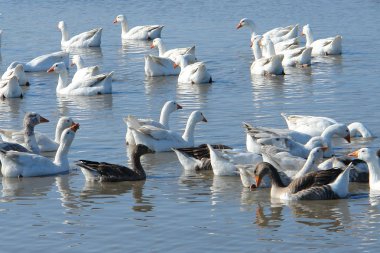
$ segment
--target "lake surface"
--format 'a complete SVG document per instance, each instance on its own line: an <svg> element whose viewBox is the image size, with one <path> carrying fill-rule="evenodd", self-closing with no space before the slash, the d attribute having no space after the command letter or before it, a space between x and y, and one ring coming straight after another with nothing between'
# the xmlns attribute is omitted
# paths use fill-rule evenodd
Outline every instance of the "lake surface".
<svg viewBox="0 0 380 253"><path fill-rule="evenodd" d="M362 121L376 136L380 136L379 119L379 23L380 1L244 1L124 1L99 0L87 1L15 1L1 0L0 5L0 27L3 31L0 66L1 74L13 60L27 61L39 55L60 50L60 33L56 28L58 21L65 20L72 35L96 27L103 27L102 46L97 50L77 50L87 65L99 65L103 72L115 71L112 95L89 97L56 97L57 74L33 73L29 75L31 86L25 89L25 98L0 101L0 128L20 128L25 111L37 111L51 122L35 128L52 136L59 116L70 116L81 125L72 146L69 160L88 159L123 164L129 163L125 141L126 127L122 119L129 114L158 119L161 107L168 100L175 100L185 108L171 115L171 128L182 131L189 115L193 110L201 110L208 120L208 124L200 123L196 128L196 143L221 143L238 148L245 148L245 135L240 123L246 121L259 126L285 127L285 123L280 116L281 112L333 117L340 122ZM251 192L243 188L238 177L217 177L209 173L185 174L174 153L145 155L143 161L148 177L145 182L101 183L87 183L80 171L74 167L70 174L54 177L13 179L1 178L0 217L0 252L7 252L123 252L292 252L296 250L340 252L373 252L379 250L380 210L380 197L368 195L368 184L354 184L350 187L353 197L344 200L303 202L289 204L277 203L270 200L268 188ZM312 66L304 69L288 68L284 77L251 77L249 70L252 59L248 29L235 30L236 25L243 16L256 20L259 34L274 27L298 23L302 26L309 22L317 39L339 34L343 36L343 56L314 58ZM178 85L176 77L146 78L144 74L144 54L159 54L150 48L150 43L141 42L122 44L120 37L121 26L111 24L117 14L126 14L131 26L146 24L165 24L162 36L168 48L196 45L197 57L206 63L215 81L211 86ZM355 141L351 144L340 144L340 153L348 152L363 146L379 147L379 138L371 142Z"/></svg>

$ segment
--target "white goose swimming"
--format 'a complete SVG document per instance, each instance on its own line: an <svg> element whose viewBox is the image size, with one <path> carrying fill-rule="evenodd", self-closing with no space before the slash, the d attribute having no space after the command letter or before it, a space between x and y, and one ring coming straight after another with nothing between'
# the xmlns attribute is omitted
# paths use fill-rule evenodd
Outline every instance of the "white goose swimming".
<svg viewBox="0 0 380 253"><path fill-rule="evenodd" d="M182 109L182 106L180 105L175 101L167 101L163 106L161 110L159 122L152 119L137 119L139 125L135 127L151 125L152 126L159 128L165 129L169 129L169 117L171 113L177 110ZM133 135L128 126L135 123L135 118L128 117L123 119L127 126L126 141L127 145L136 145Z"/></svg>
<svg viewBox="0 0 380 253"><path fill-rule="evenodd" d="M68 74L66 66L63 62L52 64L51 68L46 72L54 72L59 74L58 85L57 83L56 93L60 95L90 96L95 95L112 93L112 76L113 72L106 74L101 74L94 76L87 77L81 80L77 80L74 82L70 82L68 78Z"/></svg>
<svg viewBox="0 0 380 253"><path fill-rule="evenodd" d="M174 67L174 63L171 59L163 57L159 57L152 55L145 55L144 60L145 58L145 66L144 64L145 75L149 77L160 76L166 76L179 75L180 71L180 69Z"/></svg>
<svg viewBox="0 0 380 253"><path fill-rule="evenodd" d="M312 32L310 27L309 24L308 24L303 27L302 34L306 36L306 47L311 47L313 48L312 53L312 55L338 55L342 53L342 36L338 35L337 36L324 39L314 40Z"/></svg>
<svg viewBox="0 0 380 253"><path fill-rule="evenodd" d="M174 66L175 68L180 65L181 69L178 79L178 83L200 84L212 83L213 81L211 76L206 67L205 63L203 62L196 62L191 64L190 62L194 59L194 55L193 55L185 54L187 55L182 55L178 56L177 61Z"/></svg>
<svg viewBox="0 0 380 253"><path fill-rule="evenodd" d="M69 167L68 154L69 149L75 136L75 133L79 127L79 124L75 124L69 128L65 129L62 134L60 142L60 145L53 161L48 158L35 154L14 151L10 151L0 150L0 159L2 163L1 171L4 177L23 177L46 176L54 175L67 172L69 171Z"/></svg>
<svg viewBox="0 0 380 253"><path fill-rule="evenodd" d="M15 76L14 76L7 80L1 80L0 85L0 98L4 99L7 98L23 98L23 93L21 88L19 84L18 78Z"/></svg>
<svg viewBox="0 0 380 253"><path fill-rule="evenodd" d="M166 48L161 38L157 38L152 41L151 48L156 48L157 46L159 53L159 57L163 57L171 59L173 62L177 62L178 60L178 56L183 55L190 54L195 56L195 46L183 48L176 48L168 50L166 50Z"/></svg>
<svg viewBox="0 0 380 253"><path fill-rule="evenodd" d="M72 118L64 116L65 117L61 117L57 123L55 131L55 138L53 139L49 138L48 136L44 134L39 132L35 132L35 137L39 148L41 152L48 152L57 151L62 133L65 129L75 124ZM13 142L21 144L24 143L25 138L24 137L24 130L12 130L0 129L0 135L4 141Z"/></svg>
<svg viewBox="0 0 380 253"><path fill-rule="evenodd" d="M12 76L16 76L18 79L19 85L22 86L29 86L30 84L26 75L25 74L24 68L22 64L17 64L14 68L8 67L6 71L4 73L1 78L3 80L7 80L11 78Z"/></svg>
<svg viewBox="0 0 380 253"><path fill-rule="evenodd" d="M15 68L18 64L22 64L25 72L34 72L47 71L54 63L59 62L64 62L66 66L69 66L69 53L63 51L59 51L57 52L51 53L39 56L35 58L28 62L20 62L16 61L12 62L8 68L6 69L9 70Z"/></svg>
<svg viewBox="0 0 380 253"><path fill-rule="evenodd" d="M143 144L147 146L152 150L156 152L162 152L169 151L173 148L194 147L194 133L195 127L197 123L202 121L207 123L207 121L203 114L199 111L193 111L189 117L186 126L185 130L183 135L181 136L177 133L173 131L160 128L148 127L142 126L134 127L140 125L136 119L134 126L128 125L132 131L136 144Z"/></svg>
<svg viewBox="0 0 380 253"><path fill-rule="evenodd" d="M321 135L326 128L330 126L338 123L337 121L331 118L325 117L314 116L300 115L290 115L285 113L281 113L281 115L285 120L288 126L288 129L296 131L313 136L317 136ZM351 137L356 137L360 136L364 138L370 138L374 136L369 129L359 122L354 122L350 124L349 123L348 127Z"/></svg>
<svg viewBox="0 0 380 253"><path fill-rule="evenodd" d="M129 39L134 40L150 40L161 37L161 33L162 29L165 26L159 25L146 25L133 27L133 28L129 30L127 20L125 16L123 15L119 15L114 19L113 24L120 23L121 25L122 31L121 35L122 39L129 40Z"/></svg>
<svg viewBox="0 0 380 253"><path fill-rule="evenodd" d="M61 46L66 49L67 48L73 48L94 47L100 47L101 42L102 28L96 28L92 30L81 33L70 38L69 34L67 30L67 27L64 21L60 21L58 24L58 28L61 32L62 36L61 42Z"/></svg>
<svg viewBox="0 0 380 253"><path fill-rule="evenodd" d="M77 68L77 70L74 75L72 79L72 82L78 81L89 77L98 75L99 73L99 67L97 66L84 67L84 62L81 56L79 55L75 55L72 57L72 61L71 66L76 66Z"/></svg>

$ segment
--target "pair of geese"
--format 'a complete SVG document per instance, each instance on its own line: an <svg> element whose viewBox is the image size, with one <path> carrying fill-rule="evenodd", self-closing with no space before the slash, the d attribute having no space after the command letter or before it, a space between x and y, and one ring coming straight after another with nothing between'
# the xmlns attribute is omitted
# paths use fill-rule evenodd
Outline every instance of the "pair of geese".
<svg viewBox="0 0 380 253"><path fill-rule="evenodd" d="M309 24L305 25L302 30L302 35L306 35L306 44L303 48L299 46L298 33L298 25L283 27L277 27L261 35L256 34L256 25L251 19L243 18L237 26L237 30L243 27L247 27L251 32L251 45L255 59L251 66L251 73L261 75L269 74L276 75L280 75L284 74L284 66L309 66L311 63L311 57L321 55L334 55L341 54L342 50L342 36L338 35L337 36L324 39L314 40L313 34Z"/></svg>

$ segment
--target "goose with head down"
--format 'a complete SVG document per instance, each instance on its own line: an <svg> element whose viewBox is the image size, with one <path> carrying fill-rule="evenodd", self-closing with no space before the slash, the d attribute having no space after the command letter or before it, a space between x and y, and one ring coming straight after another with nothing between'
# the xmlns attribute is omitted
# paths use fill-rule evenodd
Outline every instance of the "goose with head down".
<svg viewBox="0 0 380 253"><path fill-rule="evenodd" d="M197 84L203 84L212 83L213 81L211 75L208 71L204 62L198 62L192 63L194 58L194 55L187 54L185 55L181 55L177 57L177 62L175 62L174 67L175 68L179 66L181 67L181 70L178 79L179 84L180 83Z"/></svg>
<svg viewBox="0 0 380 253"><path fill-rule="evenodd" d="M303 27L302 31L302 35L306 35L306 47L312 47L312 55L316 56L317 55L338 55L342 53L342 36L338 35L334 37L325 38L325 39L314 40L313 34L309 24L308 24Z"/></svg>
<svg viewBox="0 0 380 253"><path fill-rule="evenodd" d="M18 64L14 66L14 64L11 64L11 66L7 68L7 69L4 73L1 78L3 80L7 80L14 76L16 76L18 80L20 86L29 86L30 84L26 75L25 74L24 68L22 64Z"/></svg>
<svg viewBox="0 0 380 253"><path fill-rule="evenodd" d="M63 20L58 23L58 28L61 32L62 36L61 42L61 46L66 49L73 48L95 47L100 47L101 42L102 28L96 28L89 31L83 32L70 38L67 28L66 24Z"/></svg>
<svg viewBox="0 0 380 253"><path fill-rule="evenodd" d="M1 99L10 98L23 98L23 92L19 84L19 82L17 76L13 76L7 80L1 80L0 85L0 97Z"/></svg>
<svg viewBox="0 0 380 253"><path fill-rule="evenodd" d="M162 76L168 76L179 75L180 71L180 69L174 67L174 63L171 59L164 57L160 57L152 55L146 55L144 56L145 62L144 69L145 71L145 75L149 77Z"/></svg>
<svg viewBox="0 0 380 253"><path fill-rule="evenodd" d="M136 26L131 29L128 28L127 18L123 15L119 15L114 19L113 23L115 24L120 23L121 25L122 31L121 36L123 40L152 40L156 38L160 38L161 36L161 32L164 26L160 25L150 25Z"/></svg>
<svg viewBox="0 0 380 253"><path fill-rule="evenodd" d="M28 62L23 62L15 61L11 63L7 69L7 71L12 69L16 67L20 63L23 67L25 72L36 72L47 71L54 63L59 62L64 62L66 66L69 66L69 53L63 51L59 51L57 52L51 53L39 56L35 58Z"/></svg>

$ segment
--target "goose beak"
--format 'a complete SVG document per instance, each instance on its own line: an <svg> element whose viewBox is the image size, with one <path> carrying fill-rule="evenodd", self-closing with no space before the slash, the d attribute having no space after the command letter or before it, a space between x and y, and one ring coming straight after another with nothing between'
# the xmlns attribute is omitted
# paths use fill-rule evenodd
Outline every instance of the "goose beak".
<svg viewBox="0 0 380 253"><path fill-rule="evenodd" d="M78 123L72 122L71 126L70 127L74 126L74 125Z"/></svg>
<svg viewBox="0 0 380 253"><path fill-rule="evenodd" d="M178 64L174 63L173 66L173 68L177 68L178 66Z"/></svg>
<svg viewBox="0 0 380 253"><path fill-rule="evenodd" d="M327 146L324 146L320 148L323 150L321 151L325 151L324 152L328 150L328 147Z"/></svg>
<svg viewBox="0 0 380 253"><path fill-rule="evenodd" d="M177 110L180 109L184 108L180 105L178 104L177 104Z"/></svg>
<svg viewBox="0 0 380 253"><path fill-rule="evenodd" d="M115 19L113 22L113 24L115 24L119 22Z"/></svg>
<svg viewBox="0 0 380 253"><path fill-rule="evenodd" d="M242 26L242 24L240 22L236 27L236 29L240 29Z"/></svg>
<svg viewBox="0 0 380 253"><path fill-rule="evenodd" d="M261 183L262 178L259 176L255 176L256 183L256 187L259 187Z"/></svg>
<svg viewBox="0 0 380 253"><path fill-rule="evenodd" d="M151 49L155 48L155 47L152 43L150 46Z"/></svg>
<svg viewBox="0 0 380 253"><path fill-rule="evenodd" d="M208 122L206 118L205 119L204 115L202 121L207 123Z"/></svg>
<svg viewBox="0 0 380 253"><path fill-rule="evenodd" d="M251 49L253 46L253 42L251 40L250 45Z"/></svg>
<svg viewBox="0 0 380 253"><path fill-rule="evenodd" d="M350 134L349 134L343 138L349 143L351 142L350 139Z"/></svg>
<svg viewBox="0 0 380 253"><path fill-rule="evenodd" d="M50 121L49 120L41 116L40 117L40 121L38 122L42 123L46 123Z"/></svg>
<svg viewBox="0 0 380 253"><path fill-rule="evenodd" d="M251 192L252 191L257 188L255 184L252 184L250 187Z"/></svg>
<svg viewBox="0 0 380 253"><path fill-rule="evenodd" d="M357 150L355 151L350 153L347 155L353 157L358 158L359 152L359 150Z"/></svg>
<svg viewBox="0 0 380 253"><path fill-rule="evenodd" d="M301 31L301 36L305 36L306 35L302 32Z"/></svg>
<svg viewBox="0 0 380 253"><path fill-rule="evenodd" d="M55 69L53 65L52 67L47 70L48 73L53 72L54 72Z"/></svg>
<svg viewBox="0 0 380 253"><path fill-rule="evenodd" d="M76 132L79 128L80 124L79 126L79 123L75 123L69 128L73 131Z"/></svg>

